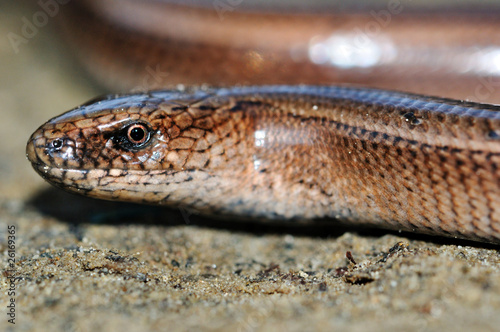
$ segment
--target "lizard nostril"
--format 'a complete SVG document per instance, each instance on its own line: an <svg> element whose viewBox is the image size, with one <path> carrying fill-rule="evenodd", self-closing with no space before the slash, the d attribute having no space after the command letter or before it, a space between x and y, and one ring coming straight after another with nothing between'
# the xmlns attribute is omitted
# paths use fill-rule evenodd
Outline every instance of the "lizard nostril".
<svg viewBox="0 0 500 332"><path fill-rule="evenodd" d="M62 148L63 144L63 140L59 138L60 139L56 139L49 143L49 147L50 147L54 150L60 150Z"/></svg>

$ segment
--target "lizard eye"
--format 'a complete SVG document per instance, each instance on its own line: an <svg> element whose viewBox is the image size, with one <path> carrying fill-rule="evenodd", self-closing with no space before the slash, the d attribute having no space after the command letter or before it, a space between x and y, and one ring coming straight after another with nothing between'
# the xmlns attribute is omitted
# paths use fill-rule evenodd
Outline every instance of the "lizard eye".
<svg viewBox="0 0 500 332"><path fill-rule="evenodd" d="M138 122L139 123L133 123L122 129L113 137L113 141L124 149L129 150L133 150L140 149L146 146L149 142L152 136L152 132L150 128L146 124Z"/></svg>
<svg viewBox="0 0 500 332"><path fill-rule="evenodd" d="M148 141L149 137L149 129L143 124L133 124L128 127L127 132L127 140L134 145L141 145Z"/></svg>

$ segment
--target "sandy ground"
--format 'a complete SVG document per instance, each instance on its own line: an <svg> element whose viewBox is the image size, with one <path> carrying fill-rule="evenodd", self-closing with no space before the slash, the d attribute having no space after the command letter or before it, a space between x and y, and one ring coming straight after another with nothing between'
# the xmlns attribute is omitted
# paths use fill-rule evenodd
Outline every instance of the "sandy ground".
<svg viewBox="0 0 500 332"><path fill-rule="evenodd" d="M46 120L103 92L89 84L85 76L52 36L53 24L49 22L15 52L6 37L0 40L0 266L3 272L0 287L0 331L82 331L213 330L230 331L277 330L422 331L452 330L459 331L500 331L500 253L497 247L480 244L385 232L373 232L318 226L288 226L207 220L181 211L97 201L67 194L51 187L34 173L24 155L25 143L32 131ZM1 1L0 34L19 33L23 16L33 15L38 9L32 6L25 7ZM15 251L8 251L8 227L15 226ZM8 322L12 298L15 302L15 325ZM15 255L15 267L9 268L8 255ZM352 260L345 258L348 252L352 254ZM16 294L8 295L10 287Z"/></svg>

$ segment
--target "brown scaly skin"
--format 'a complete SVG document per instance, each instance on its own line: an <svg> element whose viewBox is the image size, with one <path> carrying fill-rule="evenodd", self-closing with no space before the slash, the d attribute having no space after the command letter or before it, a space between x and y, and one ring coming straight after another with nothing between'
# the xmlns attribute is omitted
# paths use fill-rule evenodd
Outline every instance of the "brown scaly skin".
<svg viewBox="0 0 500 332"><path fill-rule="evenodd" d="M354 223L500 243L500 107L375 90L338 87L288 86L262 86L241 88L180 91L161 91L142 94L110 96L75 109L51 120L37 130L28 142L27 154L35 169L48 181L66 190L97 198L191 207L208 214L225 214L273 219L302 219L329 218ZM127 133L137 123L150 130L149 139L140 146L132 146Z"/></svg>

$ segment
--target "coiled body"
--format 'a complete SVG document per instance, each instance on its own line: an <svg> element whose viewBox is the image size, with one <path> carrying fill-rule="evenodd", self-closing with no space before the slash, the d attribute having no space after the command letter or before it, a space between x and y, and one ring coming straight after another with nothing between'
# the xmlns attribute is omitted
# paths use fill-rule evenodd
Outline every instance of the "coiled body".
<svg viewBox="0 0 500 332"><path fill-rule="evenodd" d="M315 85L350 84L486 103L500 103L500 40L497 35L500 30L500 6L483 7L480 3L458 8L465 3L453 2L452 7L440 7L440 3L408 1L381 1L376 5L374 1L309 1L305 3L275 0L271 1L236 0L232 1L124 0L83 0L70 2L61 9L61 30L77 56L93 76L113 91L143 91L152 89L171 88L178 84L222 86L268 84L310 84Z"/></svg>
<svg viewBox="0 0 500 332"><path fill-rule="evenodd" d="M206 89L109 96L54 118L35 132L28 143L27 154L35 169L48 181L68 190L99 198L184 206L209 214L224 214L272 219L305 219L328 218L335 222L341 221L500 243L500 115L498 106L471 103L377 90L340 87L298 86L262 86L224 89Z"/></svg>

